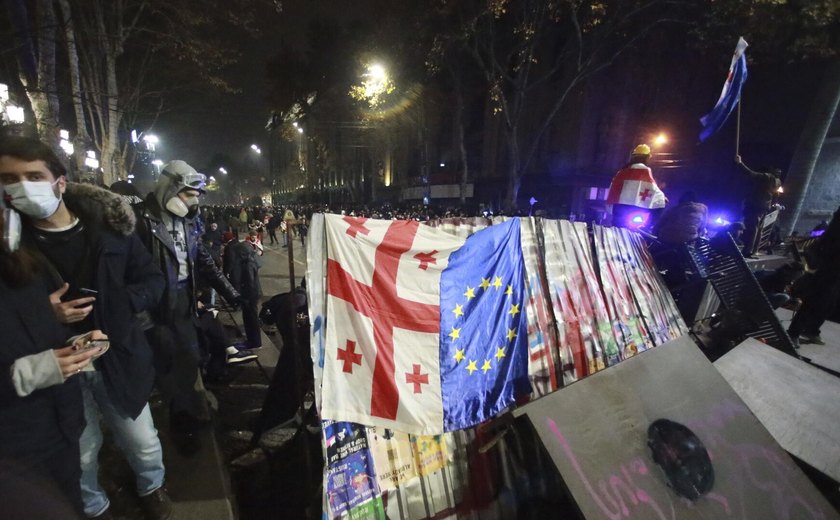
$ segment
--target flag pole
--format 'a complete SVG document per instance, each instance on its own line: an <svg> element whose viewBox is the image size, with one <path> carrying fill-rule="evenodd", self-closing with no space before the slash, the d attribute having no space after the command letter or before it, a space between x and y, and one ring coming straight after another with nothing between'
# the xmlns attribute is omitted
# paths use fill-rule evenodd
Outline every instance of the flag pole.
<svg viewBox="0 0 840 520"><path fill-rule="evenodd" d="M737 106L736 131L736 158L740 157L740 139L741 117L741 100L739 96L739 100Z"/></svg>

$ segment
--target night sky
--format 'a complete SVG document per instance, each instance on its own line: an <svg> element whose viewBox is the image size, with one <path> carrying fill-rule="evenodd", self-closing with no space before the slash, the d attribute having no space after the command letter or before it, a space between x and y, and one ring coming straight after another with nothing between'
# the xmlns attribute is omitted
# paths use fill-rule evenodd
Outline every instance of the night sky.
<svg viewBox="0 0 840 520"><path fill-rule="evenodd" d="M158 147L158 157L164 160L182 159L200 169L209 163L212 157L219 152L239 161L248 162L255 158L249 147L253 142L264 148L267 138L265 127L271 110L267 98L269 88L265 72L266 62L270 60L284 41L302 52L307 49L306 29L310 21L318 17L339 19L347 22L366 16L368 2L356 0L293 0L283 2L283 13L267 11L261 18L260 36L236 35L229 43L242 51L238 63L228 68L225 76L242 93L222 95L205 95L189 100L171 100L170 111L161 116L154 128L161 141Z"/></svg>

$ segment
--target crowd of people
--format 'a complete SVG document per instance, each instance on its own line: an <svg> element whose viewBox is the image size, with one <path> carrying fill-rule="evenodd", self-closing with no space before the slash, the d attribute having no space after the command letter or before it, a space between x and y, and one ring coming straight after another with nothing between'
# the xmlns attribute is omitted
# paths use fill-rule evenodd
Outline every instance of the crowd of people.
<svg viewBox="0 0 840 520"><path fill-rule="evenodd" d="M104 441L100 421L104 421L136 476L136 491L148 519L162 519L171 516L171 502L164 487L166 471L161 445L148 402L155 387L168 410L170 432L181 450L194 450L198 432L211 423L212 414L203 380L224 377L228 366L257 358L254 350L262 348L258 307L263 296L259 274L265 246L288 247L290 238L305 245L313 213L327 212L367 218L428 220L451 217L491 217L501 214L486 206L448 207L415 204L364 206L312 204L277 206L200 206L206 178L183 160L166 164L153 191L145 196L68 182L63 165L50 148L36 140L14 136L0 143L0 183L5 194L0 220L0 321L5 337L0 359L5 370L0 397L0 490L6 514L16 517L38 516L112 518L111 503L99 480L98 455ZM614 178L607 201L616 226L647 226L657 242L673 245L687 244L706 235L708 210L691 191L669 206L647 165L651 149L642 144L634 149L630 161ZM840 287L840 272L832 261L840 240L840 209L812 251L813 268L797 297L803 301L788 330L793 339L821 343L820 327L835 304ZM756 172L744 167L755 188L744 202L744 222L727 230L742 242L745 257L756 253L762 218L770 211L779 182L779 172ZM805 270L794 265L783 273L765 273L759 277L779 305ZM241 308L246 340L237 342L219 321L220 309L231 311ZM636 224L636 213L641 210L654 218ZM283 417L294 411L285 405L275 407ZM538 215L558 217L541 209Z"/></svg>

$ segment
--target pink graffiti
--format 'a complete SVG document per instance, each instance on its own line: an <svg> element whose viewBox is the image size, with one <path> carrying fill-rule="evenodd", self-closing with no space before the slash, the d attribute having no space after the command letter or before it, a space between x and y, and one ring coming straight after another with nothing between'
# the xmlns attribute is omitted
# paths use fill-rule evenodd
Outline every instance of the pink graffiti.
<svg viewBox="0 0 840 520"><path fill-rule="evenodd" d="M671 504L670 515L666 515L660 506L647 492L636 485L634 479L636 475L647 476L649 471L643 460L639 458L633 459L629 463L621 465L621 476L614 474L610 475L607 481L601 479L598 483L600 493L595 489L580 465L568 442L553 419L547 419L548 426L555 436L586 489L604 515L611 520L619 520L623 517L630 517L632 512L625 499L626 498L630 506L635 508L644 505L648 507L655 513L657 518L664 520L675 519L675 512Z"/></svg>
<svg viewBox="0 0 840 520"><path fill-rule="evenodd" d="M803 514L807 514L809 518L821 520L826 518L825 513L811 503L799 493L789 475L789 465L785 465L781 452L756 443L731 443L722 432L731 421L741 416L753 417L746 405L726 398L716 406L706 417L687 422L686 426L698 433L702 437L711 457L713 452L738 460L739 477L742 514L744 510L744 494L745 486L765 493L772 504L772 508L778 519L803 518Z"/></svg>

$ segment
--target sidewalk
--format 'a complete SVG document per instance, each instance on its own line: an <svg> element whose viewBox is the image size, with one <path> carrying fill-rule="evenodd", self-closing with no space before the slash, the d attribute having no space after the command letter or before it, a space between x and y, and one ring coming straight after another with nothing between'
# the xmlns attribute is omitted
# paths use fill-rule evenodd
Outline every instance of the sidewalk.
<svg viewBox="0 0 840 520"><path fill-rule="evenodd" d="M270 431L265 433L258 449L249 447L250 435L248 424L259 412L282 346L279 335L269 336L262 332L262 347L258 352L258 363L246 363L233 369L233 379L228 385L207 386L218 402L216 426L201 434L199 452L187 458L179 454L168 435L168 415L156 393L152 396L150 404L163 447L167 473L166 486L173 501L173 520L216 520L270 518L303 518L302 511L308 505L292 492L284 495L283 489L294 490L295 481L300 480L302 470L294 471L295 466L303 467L301 458L309 447L298 439L292 440L294 431ZM101 481L112 502L111 511L117 518L135 520L144 519L134 488L134 475L106 431L106 441L101 453ZM264 299L290 290L287 249L276 246L266 246L261 276ZM305 254L298 238L294 243L295 277L297 285L305 274ZM221 313L222 322L231 324L230 314ZM241 329L241 313L237 312L233 316ZM287 481L277 477L285 471Z"/></svg>

